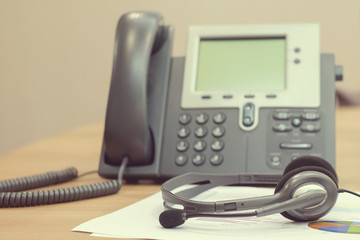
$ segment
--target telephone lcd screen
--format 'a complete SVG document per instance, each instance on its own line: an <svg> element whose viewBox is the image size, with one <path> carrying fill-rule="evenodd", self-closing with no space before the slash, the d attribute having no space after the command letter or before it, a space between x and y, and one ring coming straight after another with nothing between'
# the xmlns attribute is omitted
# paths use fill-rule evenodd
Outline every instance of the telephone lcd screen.
<svg viewBox="0 0 360 240"><path fill-rule="evenodd" d="M201 39L199 45L198 62L196 78L196 91L228 91L232 92L237 91L277 91L285 89L286 69L286 41L285 37L278 37L274 38L252 38L230 39Z"/></svg>

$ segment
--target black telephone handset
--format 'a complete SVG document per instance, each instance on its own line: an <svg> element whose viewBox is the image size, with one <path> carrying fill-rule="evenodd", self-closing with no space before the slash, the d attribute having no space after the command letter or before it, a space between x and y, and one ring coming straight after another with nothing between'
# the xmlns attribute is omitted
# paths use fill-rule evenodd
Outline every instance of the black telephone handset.
<svg viewBox="0 0 360 240"><path fill-rule="evenodd" d="M102 171L103 168L110 169L111 177L116 177L117 169L125 157L129 160L128 166L134 166L149 165L154 161L155 149L154 141L160 135L161 127L156 125L162 124L160 108L166 93L166 82L170 59L170 51L169 36L171 31L168 27L163 25L162 18L159 14L150 12L132 12L122 16L119 21L117 27L112 76L108 101L106 116L100 174L108 177L109 170ZM158 71L150 71L155 67Z"/></svg>

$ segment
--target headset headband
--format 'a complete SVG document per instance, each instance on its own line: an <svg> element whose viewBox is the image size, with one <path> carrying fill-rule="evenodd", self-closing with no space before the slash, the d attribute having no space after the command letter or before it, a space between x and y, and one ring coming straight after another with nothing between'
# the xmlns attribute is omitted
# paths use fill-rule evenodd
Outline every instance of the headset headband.
<svg viewBox="0 0 360 240"><path fill-rule="evenodd" d="M238 184L236 185L274 185L280 180L281 176L273 174L256 175L252 174L221 175L217 174L210 174L188 173L171 179L164 183L161 190L164 203L167 207L171 208L171 205L182 205L186 211L203 212L218 212L216 213L231 211L245 210L252 209L255 207L260 207L269 204L275 203L282 200L281 194L243 199L237 199L226 201L209 202L190 200L192 198L205 191L218 186ZM186 185L193 185L186 189L178 191L175 195L172 191Z"/></svg>

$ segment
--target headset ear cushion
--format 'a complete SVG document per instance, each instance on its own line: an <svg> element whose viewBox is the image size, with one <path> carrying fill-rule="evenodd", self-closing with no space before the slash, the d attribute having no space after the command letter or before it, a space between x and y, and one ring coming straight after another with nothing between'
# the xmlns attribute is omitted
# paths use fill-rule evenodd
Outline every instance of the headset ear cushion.
<svg viewBox="0 0 360 240"><path fill-rule="evenodd" d="M335 170L329 162L319 157L311 156L303 156L297 158L288 164L284 171L283 175L285 175L289 172L295 169L297 169L301 167L306 167L306 166L310 167L315 166L324 168L328 170L336 180L336 183L338 183L338 178Z"/></svg>
<svg viewBox="0 0 360 240"><path fill-rule="evenodd" d="M315 171L320 172L328 176L333 180L336 185L337 186L338 186L338 182L336 177L331 172L324 168L316 166L303 166L305 167L300 167L291 171L287 173L283 176L282 177L276 187L274 193L275 193L279 192L290 178L295 175L301 172L308 171Z"/></svg>
<svg viewBox="0 0 360 240"><path fill-rule="evenodd" d="M309 166L299 167L295 169L293 169L282 176L282 177L279 182L276 186L275 191L275 193L279 192L284 186L289 179L293 176L301 172L308 171L315 171L320 172L328 176L332 179L338 188L338 181L335 172L335 176L332 172L325 168L320 166L316 166L312 165L314 166ZM286 212L283 212L280 214L287 218L294 221L303 221L301 220L296 218Z"/></svg>

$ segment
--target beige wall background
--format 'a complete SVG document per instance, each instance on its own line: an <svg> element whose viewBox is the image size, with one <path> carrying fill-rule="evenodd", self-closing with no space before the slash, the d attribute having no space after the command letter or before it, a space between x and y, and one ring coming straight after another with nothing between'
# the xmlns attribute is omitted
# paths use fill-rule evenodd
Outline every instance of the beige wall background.
<svg viewBox="0 0 360 240"><path fill-rule="evenodd" d="M337 63L345 66L345 81L336 85L351 91L360 90L360 31L359 0L304 0L300 1L282 0L119 0L92 0L0 0L0 146L0 156L27 143L79 126L96 122L104 121L111 74L115 29L119 17L126 12L136 10L150 10L162 13L166 23L175 26L175 37L173 54L177 56L185 54L188 25L211 24L274 23L309 22L319 22L321 26L321 51L335 53Z"/></svg>

